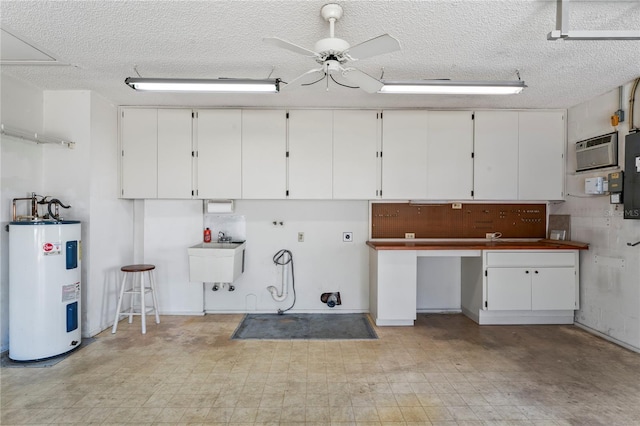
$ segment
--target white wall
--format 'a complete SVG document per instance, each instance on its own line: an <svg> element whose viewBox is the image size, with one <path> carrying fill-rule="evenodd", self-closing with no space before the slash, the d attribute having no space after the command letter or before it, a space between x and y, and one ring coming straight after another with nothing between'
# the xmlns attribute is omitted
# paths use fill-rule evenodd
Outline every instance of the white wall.
<svg viewBox="0 0 640 426"><path fill-rule="evenodd" d="M131 201L118 199L118 164L117 109L102 97L87 91L47 91L44 95L44 127L47 134L68 138L76 143L74 150L62 150L47 146L44 164L45 189L52 195L71 205L71 210L61 212L69 218L82 221L82 255L82 318L83 336L94 335L106 328L113 322L120 267L133 260L133 205Z"/></svg>
<svg viewBox="0 0 640 426"><path fill-rule="evenodd" d="M293 255L297 300L293 311L328 311L328 307L320 301L320 293L340 290L343 304L333 309L355 312L368 311L368 252L365 244L368 233L368 203L364 201L258 201L238 200L234 214L245 216L247 239L245 273L234 284L236 289L233 293L226 290L211 291L212 284L207 284L204 293L204 309L210 313L257 311L271 312L289 307L293 300L291 291L288 299L283 302L274 302L266 288L271 285L280 286L280 269L273 264L272 256L281 249L289 249ZM156 264L157 272L159 305L161 313L203 313L203 283L189 283L187 248L202 241L203 229L202 201L177 201L147 200L144 207L144 262ZM353 232L353 241L349 243L342 242L342 232ZM297 242L298 232L305 232L305 242ZM284 226L273 225L273 221L283 222ZM215 237L219 231L214 229L212 233Z"/></svg>
<svg viewBox="0 0 640 426"><path fill-rule="evenodd" d="M623 206L610 205L608 196L586 196L584 192L584 178L600 176L606 177L608 173L617 169L603 169L599 171L576 173L575 142L614 131L610 124L609 118L619 105L617 89L568 110L567 202L551 206L550 213L571 214L571 236L573 240L588 242L590 246L588 251L582 251L580 257L580 309L575 316L577 323L621 344L640 351L640 248L630 247L625 243L640 240L640 220L623 220ZM628 132L628 118L619 128L619 166L624 167L624 137ZM630 84L626 84L624 92L624 107L627 111ZM636 113L635 121L636 125L640 122L640 113Z"/></svg>
<svg viewBox="0 0 640 426"><path fill-rule="evenodd" d="M137 262L155 264L156 290L160 314L182 314L191 315L203 313L203 305L202 284L190 283L187 251L188 247L202 241L203 231L202 227L203 221L202 200L144 200L144 209L136 210L136 215L143 214L143 258Z"/></svg>
<svg viewBox="0 0 640 426"><path fill-rule="evenodd" d="M27 197L32 191L42 195L43 176L42 172L43 156L43 147L34 143L4 136L0 136L0 301L0 351L8 350L9 336L9 308L9 269L8 233L4 229L11 219L11 202L13 198ZM43 96L40 90L23 82L6 76L2 73L0 81L1 105L0 115L2 123L9 126L41 133L43 116L42 106ZM18 214L28 214L26 210L19 210ZM20 204L20 209L24 209L25 204Z"/></svg>
<svg viewBox="0 0 640 426"><path fill-rule="evenodd" d="M418 257L417 262L417 312L459 312L461 308L461 258L457 257Z"/></svg>

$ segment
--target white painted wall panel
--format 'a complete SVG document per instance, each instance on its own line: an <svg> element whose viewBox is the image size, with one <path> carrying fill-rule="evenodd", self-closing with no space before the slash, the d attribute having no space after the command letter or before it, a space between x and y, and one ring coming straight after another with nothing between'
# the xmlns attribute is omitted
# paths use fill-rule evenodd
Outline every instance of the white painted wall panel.
<svg viewBox="0 0 640 426"><path fill-rule="evenodd" d="M294 258L297 299L294 311L309 312L323 312L331 310L319 300L322 292L341 291L342 304L331 311L367 312L369 308L368 249L365 243L368 236L368 201L277 200L267 201L237 200L235 214L244 216L246 220L246 271L236 282L234 292L223 291L213 292L210 284L205 291L205 305L208 312L242 312L249 310L271 312L289 307L293 300L291 295L283 302L274 301L266 288L272 285L280 288L282 270L272 262L273 255L281 249L290 249ZM348 243L342 241L342 234L345 230L353 233L353 241ZM304 242L297 242L297 232L304 232ZM274 221L282 221L284 225L272 225ZM190 222L196 223L195 216Z"/></svg>
<svg viewBox="0 0 640 426"><path fill-rule="evenodd" d="M616 89L568 110L568 150L566 163L568 196L565 203L551 205L549 211L553 214L570 214L572 221L571 231L572 239L590 243L590 250L580 252L580 308L576 313L576 322L620 343L640 352L640 287L637 282L640 275L639 248L629 247L625 243L640 240L640 220L623 220L621 206L610 205L608 197L584 197L584 180L589 177L606 176L611 170L575 173L575 142L586 138L611 132L609 117L618 107L618 90ZM601 256L624 259L624 267L613 267L607 264L597 264L594 256ZM628 118L619 127L620 141L628 132ZM624 85L624 98L628 99L630 83ZM636 108L635 124L640 122L640 109ZM619 158L623 160L623 143L620 143Z"/></svg>
<svg viewBox="0 0 640 426"><path fill-rule="evenodd" d="M34 143L27 142L2 135L0 139L0 222L3 226L11 220L11 202L13 198L25 197L32 192L43 194L43 147ZM15 127L38 132L42 131L43 119L43 95L41 90L0 73L2 116L2 123ZM9 298L9 268L8 233L1 231L0 236L0 352L8 350L9 336L9 310L8 306ZM28 212L19 211L19 214L28 214ZM25 208L22 204L20 209Z"/></svg>
<svg viewBox="0 0 640 426"><path fill-rule="evenodd" d="M203 310L202 284L189 282L189 273L187 248L202 241L203 231L202 200L144 200L144 257L143 262L156 265L156 290L160 314L201 314Z"/></svg>
<svg viewBox="0 0 640 426"><path fill-rule="evenodd" d="M117 109L107 101L89 91L47 91L44 96L45 130L77 142L74 150L60 149L54 146L46 147L44 172L46 192L73 206L68 211L62 210L66 218L82 220L83 268L82 274L83 294L82 331L84 337L94 335L111 325L115 311L115 296L119 282L119 269L126 263L132 263L133 258L132 235L133 218L131 201L118 198L117 166L119 158L117 143ZM59 170L72 170L72 173L59 173Z"/></svg>
<svg viewBox="0 0 640 426"><path fill-rule="evenodd" d="M417 311L459 311L461 307L461 258L457 257L418 257L417 264Z"/></svg>

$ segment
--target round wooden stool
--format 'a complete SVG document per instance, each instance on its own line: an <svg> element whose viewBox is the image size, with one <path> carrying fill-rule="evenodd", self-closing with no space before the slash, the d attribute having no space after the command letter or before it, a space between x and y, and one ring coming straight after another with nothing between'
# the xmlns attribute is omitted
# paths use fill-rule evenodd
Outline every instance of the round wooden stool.
<svg viewBox="0 0 640 426"><path fill-rule="evenodd" d="M133 315L141 315L142 334L146 334L146 315L152 312L155 313L155 319L158 325L160 320L157 308L157 300L155 292L153 273L156 265L146 264L136 264L120 267L123 274L123 278L117 304L115 319L113 324L112 333L116 333L118 323L122 315L129 315L129 323L132 323ZM121 312L123 299L125 294L131 294L131 303L130 307L127 311ZM151 293L152 297L152 306L147 308L145 302L145 297L147 293ZM145 272L148 277L149 286L145 287ZM130 286L127 289L127 278L131 275ZM139 305L135 304L136 295L139 295Z"/></svg>

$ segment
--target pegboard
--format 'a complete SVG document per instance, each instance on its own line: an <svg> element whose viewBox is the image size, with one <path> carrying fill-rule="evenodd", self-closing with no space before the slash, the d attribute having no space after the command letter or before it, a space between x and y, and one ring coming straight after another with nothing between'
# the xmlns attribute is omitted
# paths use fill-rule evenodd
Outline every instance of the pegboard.
<svg viewBox="0 0 640 426"><path fill-rule="evenodd" d="M405 238L405 233L414 233L416 238L485 238L487 232L502 232L502 238L546 238L546 204L466 204L462 203L434 204L388 203L372 203L371 210L372 238Z"/></svg>

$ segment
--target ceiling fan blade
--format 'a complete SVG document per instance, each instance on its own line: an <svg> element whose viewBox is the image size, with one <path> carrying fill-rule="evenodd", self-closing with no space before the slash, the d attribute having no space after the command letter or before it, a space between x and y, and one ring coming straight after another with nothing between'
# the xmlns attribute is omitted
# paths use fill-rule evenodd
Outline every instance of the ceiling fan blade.
<svg viewBox="0 0 640 426"><path fill-rule="evenodd" d="M317 57L320 55L315 52L282 39L275 37L271 37L267 38L263 38L263 41L268 44L294 52L306 56L313 57Z"/></svg>
<svg viewBox="0 0 640 426"><path fill-rule="evenodd" d="M384 34L368 40L356 45L352 46L344 52L352 59L355 60L363 59L382 54L400 50L400 44L398 40L388 34Z"/></svg>
<svg viewBox="0 0 640 426"><path fill-rule="evenodd" d="M290 81L285 84L281 89L286 90L290 88L299 86L304 84L305 82L304 78L308 76L309 75L317 73L320 74L324 74L324 69L322 68L315 68L317 69L312 69L304 73Z"/></svg>
<svg viewBox="0 0 640 426"><path fill-rule="evenodd" d="M351 82L356 84L362 89L369 93L375 93L379 91L383 86L381 82L375 78L357 69L353 68L347 68L342 71L342 76Z"/></svg>

